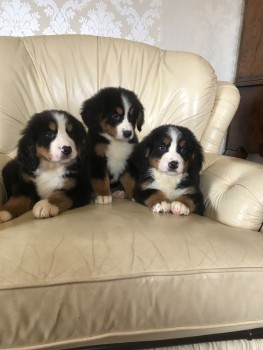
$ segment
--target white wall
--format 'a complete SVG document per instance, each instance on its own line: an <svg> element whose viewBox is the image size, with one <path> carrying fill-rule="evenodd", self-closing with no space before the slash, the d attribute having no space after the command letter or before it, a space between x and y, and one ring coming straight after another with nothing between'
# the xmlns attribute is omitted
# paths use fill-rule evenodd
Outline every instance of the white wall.
<svg viewBox="0 0 263 350"><path fill-rule="evenodd" d="M161 21L162 34L161 47L165 49L188 51L196 52L208 60L214 68L219 79L233 81L235 77L235 73L242 21L244 0L164 0L162 8L162 23Z"/></svg>
<svg viewBox="0 0 263 350"><path fill-rule="evenodd" d="M213 66L219 79L224 80L234 80L242 12L244 0L63 0L1 0L0 5L0 35L20 36L48 34L71 34L75 33L108 36L143 42L166 49L192 51L204 56Z"/></svg>

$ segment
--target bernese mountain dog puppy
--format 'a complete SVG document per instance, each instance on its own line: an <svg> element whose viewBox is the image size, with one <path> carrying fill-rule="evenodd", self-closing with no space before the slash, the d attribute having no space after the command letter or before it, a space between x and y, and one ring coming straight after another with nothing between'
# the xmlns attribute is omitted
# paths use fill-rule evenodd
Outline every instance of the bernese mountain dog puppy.
<svg viewBox="0 0 263 350"><path fill-rule="evenodd" d="M94 95L83 103L81 111L81 115L84 122L88 128L87 138L91 168L91 177L93 192L95 203L104 204L112 203L112 192L121 186L124 191L115 191L115 197L126 197L132 200L134 181L126 170L127 166L127 161L133 150L134 146L138 141L135 129L137 128L139 132L144 122L144 108L137 96L134 92L120 87L107 87L100 90Z"/></svg>
<svg viewBox="0 0 263 350"><path fill-rule="evenodd" d="M33 116L28 122L18 143L18 149L17 156L4 167L2 173L8 200L0 209L0 222L5 222L19 216L32 209L34 217L39 218L46 218L55 216L66 210L88 204L91 198L92 192L89 173L89 168L86 157L86 131L83 124L70 114L64 111L56 110L46 110Z"/></svg>
<svg viewBox="0 0 263 350"><path fill-rule="evenodd" d="M203 155L202 148L192 132L187 128L181 126L169 125L163 125L156 128L137 145L131 157L131 174L137 178L134 194L134 200L149 207L155 212L162 213L171 212L176 215L188 215L193 212L203 216L204 210L204 203L202 194L199 188L199 174L202 167L203 159Z"/></svg>

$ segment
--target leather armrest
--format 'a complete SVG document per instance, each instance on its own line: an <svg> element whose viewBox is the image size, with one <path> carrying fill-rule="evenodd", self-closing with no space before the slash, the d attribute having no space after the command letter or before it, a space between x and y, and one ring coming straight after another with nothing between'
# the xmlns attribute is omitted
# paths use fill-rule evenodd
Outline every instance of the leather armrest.
<svg viewBox="0 0 263 350"><path fill-rule="evenodd" d="M227 225L235 227L245 228L253 230L260 230L263 219L263 165L245 160L216 154L207 153L205 156L205 162L201 176L200 186L204 196L206 208L205 212L205 216Z"/></svg>
<svg viewBox="0 0 263 350"><path fill-rule="evenodd" d="M211 153L219 153L221 143L228 127L238 107L240 99L240 94L238 90L234 84L229 82L218 81L217 84L216 94L214 106L209 120L203 134L201 139L201 143L205 151Z"/></svg>

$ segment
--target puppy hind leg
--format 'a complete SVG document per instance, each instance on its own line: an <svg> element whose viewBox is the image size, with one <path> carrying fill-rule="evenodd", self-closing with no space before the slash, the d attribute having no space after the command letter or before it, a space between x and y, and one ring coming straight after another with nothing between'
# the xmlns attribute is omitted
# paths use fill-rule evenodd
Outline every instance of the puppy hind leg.
<svg viewBox="0 0 263 350"><path fill-rule="evenodd" d="M6 204L0 207L0 223L9 221L19 216L32 209L34 204L32 199L30 197L24 196L16 196L18 197L11 196L7 202L6 203Z"/></svg>

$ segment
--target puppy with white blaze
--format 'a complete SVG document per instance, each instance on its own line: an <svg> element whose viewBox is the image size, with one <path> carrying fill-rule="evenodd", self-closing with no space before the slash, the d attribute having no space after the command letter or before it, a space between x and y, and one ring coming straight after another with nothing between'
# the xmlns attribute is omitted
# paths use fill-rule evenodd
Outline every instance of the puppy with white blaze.
<svg viewBox="0 0 263 350"><path fill-rule="evenodd" d="M163 125L155 129L136 146L131 158L131 166L130 171L132 175L136 180L134 195L136 201L149 207L155 212L162 213L170 212L176 215L188 215L193 212L203 216L205 207L204 206L203 196L199 188L199 175L202 167L203 159L202 147L193 134L188 128L172 125Z"/></svg>
<svg viewBox="0 0 263 350"><path fill-rule="evenodd" d="M134 181L127 171L128 161L135 145L138 141L135 129L140 131L144 121L144 109L136 94L132 91L122 88L108 87L100 90L93 96L84 102L82 106L81 113L82 118L88 129L87 137L89 148L89 152L88 156L91 164L91 174L93 191L95 203L102 204L107 204L112 202L112 192L115 189L121 189L115 192L115 196L124 197L132 199L133 195Z"/></svg>
<svg viewBox="0 0 263 350"><path fill-rule="evenodd" d="M90 171L86 156L86 132L83 124L70 114L64 111L56 110L48 110L34 115L28 122L19 141L17 156L4 167L2 173L8 201L0 209L0 223L8 221L15 218L32 209L35 218L46 218L55 216L67 210L90 203L91 195Z"/></svg>

